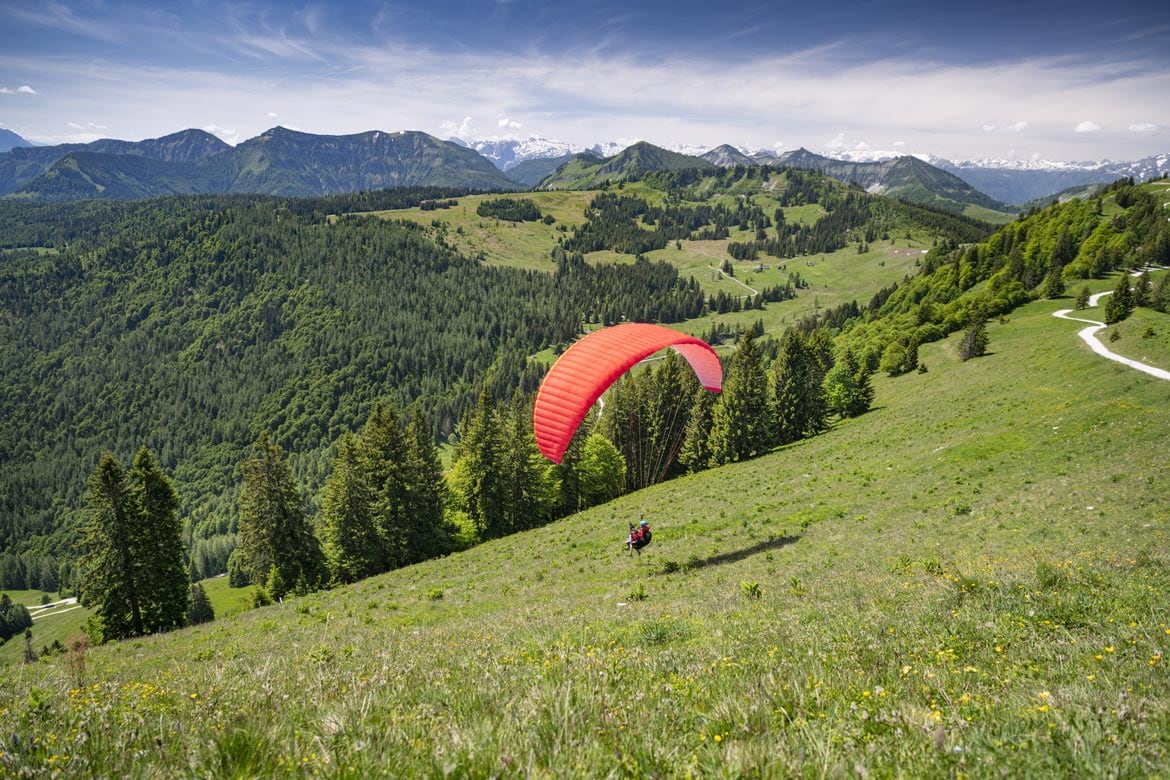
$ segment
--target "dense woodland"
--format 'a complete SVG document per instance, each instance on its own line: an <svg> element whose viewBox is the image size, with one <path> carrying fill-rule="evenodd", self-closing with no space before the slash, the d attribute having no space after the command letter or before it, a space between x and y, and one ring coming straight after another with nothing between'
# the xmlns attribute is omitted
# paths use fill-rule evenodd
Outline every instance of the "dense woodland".
<svg viewBox="0 0 1170 780"><path fill-rule="evenodd" d="M240 558L237 579L277 590L349 580L543 522L679 473L746 458L823 429L832 415L853 416L869 408L871 372L903 373L917 367L916 346L999 315L1031 297L1063 295L1065 283L1144 263L1170 265L1170 233L1153 196L1123 181L1090 201L1073 201L1029 214L999 231L953 214L874 197L814 175L788 170L787 202L820 204L827 214L815 225L794 227L743 198L736 208L685 199L703 180L683 172L662 175L666 206L610 191L592 201L589 221L553 251L547 272L484 267L408 223L334 214L453 200L467 193L450 190L403 190L298 200L248 196L188 197L44 206L0 202L0 407L6 417L0 440L0 587L55 589L75 584L78 530L92 514L84 492L104 451L125 459L145 446L176 484L187 565L195 578L226 570L231 552L255 548L247 522L249 452L280 462L319 556L284 572ZM526 356L573 341L585 322L680 321L729 307L642 253L668 242L725 235L732 228L754 232L756 252L821 251L867 242L912 225L942 236L918 275L877 293L871 301L821 312L778 339L712 329L709 341L741 338L720 397L701 391L674 360L622 381L613 392L604 420L573 443L561 468L543 462L531 445L530 403L544 370ZM415 487L400 485L397 499L361 495L360 484L388 486L368 452L370 437L403 437L402 463L414 463ZM367 501L377 561L347 559L346 507ZM423 489L420 475L437 470L434 442L449 437L458 444L451 474ZM387 507L413 489L432 496L415 524L393 519ZM1139 283L1134 304L1170 309L1170 287ZM602 247L638 255L633 264L590 264L583 254ZM411 410L383 417L378 435L368 429L382 409ZM773 296L797 295L801 280Z"/></svg>

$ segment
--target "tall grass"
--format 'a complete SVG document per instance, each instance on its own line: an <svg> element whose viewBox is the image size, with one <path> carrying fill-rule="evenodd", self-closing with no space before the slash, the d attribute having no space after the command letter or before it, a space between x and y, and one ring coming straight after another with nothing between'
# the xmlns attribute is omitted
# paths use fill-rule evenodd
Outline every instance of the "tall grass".
<svg viewBox="0 0 1170 780"><path fill-rule="evenodd" d="M1170 385L1101 360L1075 336L1078 325L1053 319L1057 303L1040 301L991 326L990 356L960 363L953 339L921 348L928 372L877 382L877 405L869 414L762 458L659 485L549 526L376 578L171 634L88 649L83 682L60 660L0 671L0 773L87 776L825 777L836 776L1165 777L1170 761L1170 687L1164 654L1169 644L1167 526L1170 479ZM655 543L639 558L627 558L621 545L627 520L643 513L655 523Z"/></svg>

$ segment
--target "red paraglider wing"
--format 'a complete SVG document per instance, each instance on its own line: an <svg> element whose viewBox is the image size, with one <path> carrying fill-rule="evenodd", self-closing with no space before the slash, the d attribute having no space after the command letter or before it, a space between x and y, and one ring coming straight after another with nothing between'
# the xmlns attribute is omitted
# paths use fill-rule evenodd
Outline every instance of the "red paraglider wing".
<svg viewBox="0 0 1170 780"><path fill-rule="evenodd" d="M618 378L641 360L666 347L672 347L686 359L705 388L718 393L721 389L722 367L714 350L701 339L658 325L634 323L625 323L600 330L586 336L575 343L558 359L544 379L536 399L534 411L534 432L540 451L553 462L560 463L574 433L593 404Z"/></svg>

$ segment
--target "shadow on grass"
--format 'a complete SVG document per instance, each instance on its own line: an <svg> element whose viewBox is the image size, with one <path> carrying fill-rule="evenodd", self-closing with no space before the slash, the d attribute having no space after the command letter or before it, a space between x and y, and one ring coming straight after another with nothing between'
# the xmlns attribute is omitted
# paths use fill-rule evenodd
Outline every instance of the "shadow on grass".
<svg viewBox="0 0 1170 780"><path fill-rule="evenodd" d="M781 536L767 539L745 548L715 555L705 558L693 557L682 564L669 560L663 561L658 564L659 574L667 574L685 570L691 570L737 562L753 555L787 546L795 543L800 540L801 536Z"/></svg>

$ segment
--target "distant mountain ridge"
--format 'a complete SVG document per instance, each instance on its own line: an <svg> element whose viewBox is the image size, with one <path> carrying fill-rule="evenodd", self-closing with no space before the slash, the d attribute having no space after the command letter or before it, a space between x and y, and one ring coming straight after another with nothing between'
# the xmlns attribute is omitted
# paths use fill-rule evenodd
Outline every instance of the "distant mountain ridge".
<svg viewBox="0 0 1170 780"><path fill-rule="evenodd" d="M1063 163L1044 161L1028 161L989 160L954 162L939 158L931 158L933 164L960 177L982 192L1006 203L1021 204L1051 196L1070 188L1093 184L1107 183L1129 177L1141 182L1170 173L1170 154L1162 154L1133 161L1115 161Z"/></svg>
<svg viewBox="0 0 1170 780"><path fill-rule="evenodd" d="M30 147L35 145L14 132L0 127L0 152L5 152L13 148L22 147Z"/></svg>
<svg viewBox="0 0 1170 780"><path fill-rule="evenodd" d="M611 182L636 180L650 172L692 169L718 171L718 166L702 158L677 153L646 142L638 142L615 155L605 158L589 153L577 154L562 165L552 174L540 182L541 189L594 189Z"/></svg>
<svg viewBox="0 0 1170 780"><path fill-rule="evenodd" d="M880 162L851 162L831 159L802 148L774 157L765 155L751 156L730 145L719 146L699 157L681 154L641 141L613 157L603 158L587 153L578 154L561 165L555 172L538 183L541 189L593 189L612 182L634 180L654 171L690 169L715 171L726 167L763 165L813 170L846 183L855 183L872 193L891 195L908 201L959 211L974 206L1008 214L1012 209L980 192L958 177L910 155Z"/></svg>
<svg viewBox="0 0 1170 780"><path fill-rule="evenodd" d="M377 131L341 136L314 135L277 127L233 147L203 130L187 130L164 137L137 142L110 140L46 147L15 148L0 155L0 194L53 202L86 198L138 198L169 194L214 193L252 193L294 196L306 196L405 186L443 186L498 190L515 189L517 185L476 152L417 131L389 133Z"/></svg>

